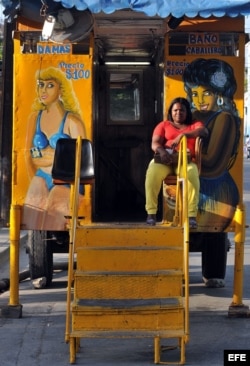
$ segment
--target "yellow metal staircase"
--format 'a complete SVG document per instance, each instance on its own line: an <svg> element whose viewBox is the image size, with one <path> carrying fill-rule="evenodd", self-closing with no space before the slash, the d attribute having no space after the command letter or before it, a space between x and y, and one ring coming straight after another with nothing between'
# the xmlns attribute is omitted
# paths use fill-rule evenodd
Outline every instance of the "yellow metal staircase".
<svg viewBox="0 0 250 366"><path fill-rule="evenodd" d="M188 240L189 236L184 197L188 196L184 193L180 195L181 203L177 205L182 208L181 212L176 211L174 225L159 224L154 227L149 227L143 224L95 224L83 225L81 221L77 216L78 208L78 186L80 182L81 150L82 142L79 138L76 142L76 161L75 178L71 188L71 200L72 214L69 225L70 235L70 245L68 279L66 324L65 341L70 343L70 363L74 363L76 359L76 354L79 349L81 338L151 337L154 341L154 363L185 364L185 344L188 340L189 334L188 285ZM177 339L176 344L180 351L176 360L169 362L161 360L161 340L166 338ZM185 191L185 184L180 180L178 191ZM73 267L76 259L76 268Z"/></svg>
<svg viewBox="0 0 250 366"><path fill-rule="evenodd" d="M122 227L104 227L96 226L80 227L76 229L75 245L76 259L77 263L73 278L74 282L74 293L70 308L71 316L71 322L69 334L70 344L70 363L75 362L77 339L85 337L151 337L155 339L155 363L160 363L160 338L177 338L181 347L181 356L177 363L184 363L184 344L187 336L185 320L187 315L183 294L183 254L183 231L182 227L168 228L162 226L148 229L144 227Z"/></svg>

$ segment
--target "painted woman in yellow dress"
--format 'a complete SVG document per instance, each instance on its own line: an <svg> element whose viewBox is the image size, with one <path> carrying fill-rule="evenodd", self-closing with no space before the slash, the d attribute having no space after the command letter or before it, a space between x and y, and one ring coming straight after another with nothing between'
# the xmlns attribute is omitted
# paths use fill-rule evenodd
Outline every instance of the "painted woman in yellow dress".
<svg viewBox="0 0 250 366"><path fill-rule="evenodd" d="M187 97L192 105L194 117L204 122L209 132L209 138L203 142L202 163L200 178L200 195L199 210L200 214L199 223L202 228L210 227L219 231L223 231L228 226L232 219L239 200L239 195L237 187L229 171L234 163L236 158L238 146L240 130L240 120L238 116L233 98L237 86L232 67L227 63L218 59L207 59L199 58L190 63L186 68L183 75L184 87L187 93Z"/></svg>
<svg viewBox="0 0 250 366"><path fill-rule="evenodd" d="M37 91L37 96L33 105L33 112L29 118L26 139L26 162L27 170L30 181L23 208L22 222L23 228L45 230L65 230L65 217L69 212L69 195L70 191L69 187L62 185L54 185L52 181L51 173L54 157L56 143L59 138L77 138L80 134L84 139L86 136L84 124L80 116L79 106L72 87L71 81L66 78L64 73L60 69L53 67L37 71L36 75Z"/></svg>

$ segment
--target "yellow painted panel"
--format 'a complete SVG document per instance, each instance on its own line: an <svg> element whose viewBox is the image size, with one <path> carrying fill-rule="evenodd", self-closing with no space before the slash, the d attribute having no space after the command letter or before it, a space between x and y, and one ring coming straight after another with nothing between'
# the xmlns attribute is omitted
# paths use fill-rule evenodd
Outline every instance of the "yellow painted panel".
<svg viewBox="0 0 250 366"><path fill-rule="evenodd" d="M197 22L180 25L180 33L184 28L188 33L186 43L182 45L186 51L185 55L173 55L174 51L170 52L169 44L174 41L172 33L166 39L164 77L164 105L165 118L167 118L167 111L172 100L177 97L183 97L189 100L193 113L194 119L203 121L210 131L209 142L205 142L202 156L201 183L198 217L198 231L213 232L230 231L237 205L242 203L243 195L243 140L244 132L243 128L244 112L244 65L245 61L244 48L245 38L243 32L244 19L240 19L230 31L239 37L239 44L235 44L232 37L229 47L235 55L227 55L226 46L215 42L216 37L220 34L218 27L214 29L204 27L199 30ZM226 18L222 18L215 23L224 31L228 26ZM214 37L209 38L204 36L210 32ZM192 54L188 54L188 48L192 49ZM189 39L189 34L194 35ZM214 23L211 18L210 23Z"/></svg>
<svg viewBox="0 0 250 366"><path fill-rule="evenodd" d="M21 54L19 49L16 45L14 59L13 132L12 196L12 203L22 205L21 229L64 230L66 221L64 217L69 211L69 187L63 186L51 186L51 167L53 162L54 152L53 140L63 132L67 137L74 138L80 135L92 140L92 57L88 55L56 54ZM90 221L91 213L90 197L91 193L90 187L86 187L85 192L86 201L84 214L86 221ZM43 80L39 85L38 80ZM40 173L36 176L38 169ZM65 111L70 111L67 115Z"/></svg>

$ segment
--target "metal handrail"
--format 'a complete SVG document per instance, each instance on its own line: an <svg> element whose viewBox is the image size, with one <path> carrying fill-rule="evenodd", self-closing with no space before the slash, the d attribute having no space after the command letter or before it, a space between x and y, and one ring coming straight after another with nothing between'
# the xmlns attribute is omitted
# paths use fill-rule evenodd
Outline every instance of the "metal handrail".
<svg viewBox="0 0 250 366"><path fill-rule="evenodd" d="M71 186L71 195L70 204L71 202L70 211L70 219L69 242L69 246L68 269L68 282L67 293L66 314L65 337L65 342L68 343L70 338L71 309L71 286L73 279L74 262L75 242L75 238L78 216L79 189L80 181L81 159L82 139L80 135L76 141L75 164L75 175L74 182Z"/></svg>
<svg viewBox="0 0 250 366"><path fill-rule="evenodd" d="M183 242L184 248L184 280L185 302L185 325L186 343L189 339L189 292L189 231L188 208L188 191L187 168L188 163L187 154L187 137L183 136L180 143L179 158L178 162L177 175L176 200L175 213L174 217L174 221L183 227L184 231L184 238Z"/></svg>

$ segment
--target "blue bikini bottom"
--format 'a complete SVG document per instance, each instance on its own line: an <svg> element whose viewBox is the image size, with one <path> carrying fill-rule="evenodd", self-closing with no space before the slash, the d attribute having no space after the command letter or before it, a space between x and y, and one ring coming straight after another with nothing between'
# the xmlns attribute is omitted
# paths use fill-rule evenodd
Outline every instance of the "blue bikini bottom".
<svg viewBox="0 0 250 366"><path fill-rule="evenodd" d="M47 187L49 191L54 187L52 176L48 173L44 172L43 170L39 168L36 172L35 176L37 176L43 178L45 180ZM79 188L79 192L80 194L84 194L84 186L80 186ZM69 188L70 188L70 186L69 184L65 184L63 185Z"/></svg>
<svg viewBox="0 0 250 366"><path fill-rule="evenodd" d="M50 191L54 186L53 182L52 177L49 173L47 173L40 169L39 168L36 172L35 176L37 176L43 178L45 180L48 190Z"/></svg>

